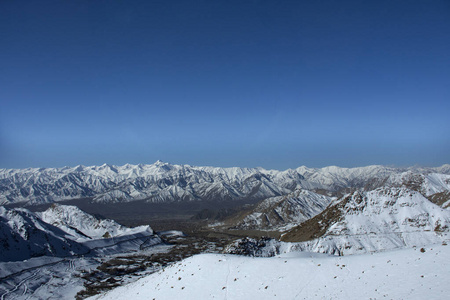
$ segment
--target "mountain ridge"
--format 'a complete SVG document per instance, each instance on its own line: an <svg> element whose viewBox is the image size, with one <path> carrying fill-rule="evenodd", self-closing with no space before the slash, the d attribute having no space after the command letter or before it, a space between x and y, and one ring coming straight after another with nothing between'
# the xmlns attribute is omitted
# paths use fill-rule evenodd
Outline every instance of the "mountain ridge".
<svg viewBox="0 0 450 300"><path fill-rule="evenodd" d="M450 174L450 165L433 168L414 167L404 168L395 168L376 165L354 168L342 168L334 166L322 168L310 168L303 166L282 171L259 168L242 168L236 167L226 168L205 166L175 165L158 161L153 164L147 165L140 164L136 165L127 164L120 166L104 164L100 166L83 166L56 168L0 169L0 205L25 202L31 204L48 203L81 198L91 198L93 202L106 203L144 200L155 203L189 201L220 201L250 199L260 200L270 197L286 195L299 188L311 190L321 189L334 192L347 187L361 188L371 182L383 181L391 175L409 171L415 173L439 173Z"/></svg>
<svg viewBox="0 0 450 300"><path fill-rule="evenodd" d="M160 243L161 239L155 235L150 225L130 228L121 225L112 220L106 219L100 220L74 206L55 204L43 212L32 212L24 208L18 208L10 209L0 206L0 261L16 261L38 256L44 256L67 257L105 252L115 244L142 237L144 242L142 246L146 242L150 245Z"/></svg>
<svg viewBox="0 0 450 300"><path fill-rule="evenodd" d="M405 247L419 246L448 241L450 228L450 211L431 202L419 192L403 187L384 187L369 191L356 191L332 202L325 210L282 235L281 241L294 242L293 249L300 249L309 251L329 253L350 254L377 251Z"/></svg>

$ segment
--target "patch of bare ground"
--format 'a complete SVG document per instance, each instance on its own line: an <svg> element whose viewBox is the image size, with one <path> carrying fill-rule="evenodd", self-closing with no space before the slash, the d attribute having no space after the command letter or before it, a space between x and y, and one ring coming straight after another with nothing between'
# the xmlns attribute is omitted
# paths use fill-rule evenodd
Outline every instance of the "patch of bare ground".
<svg viewBox="0 0 450 300"><path fill-rule="evenodd" d="M342 211L347 203L351 199L351 194L337 204L326 208L323 212L308 220L295 227L286 233L281 236L280 240L287 242L301 242L311 240L323 236L331 225L341 220L342 220Z"/></svg>
<svg viewBox="0 0 450 300"><path fill-rule="evenodd" d="M258 239L258 238L267 237L279 239L282 233L281 231L248 230L231 229L225 228L216 228L213 230L204 230L202 234L206 234L209 237L228 237L230 241L240 238L247 237Z"/></svg>
<svg viewBox="0 0 450 300"><path fill-rule="evenodd" d="M447 209L450 205L450 203L444 206L445 203L450 200L450 193L449 191L445 191L443 192L437 193L432 195L428 197L429 200L439 206L440 206L445 209L446 207Z"/></svg>
<svg viewBox="0 0 450 300"><path fill-rule="evenodd" d="M404 181L403 185L407 188L420 193L425 194L423 193L422 192L422 188L424 181L424 176L420 174L410 174Z"/></svg>

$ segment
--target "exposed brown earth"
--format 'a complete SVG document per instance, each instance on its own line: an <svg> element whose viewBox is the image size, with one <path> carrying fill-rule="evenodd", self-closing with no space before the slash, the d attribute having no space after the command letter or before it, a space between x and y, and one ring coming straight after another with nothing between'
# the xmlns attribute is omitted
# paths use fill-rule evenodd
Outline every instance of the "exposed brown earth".
<svg viewBox="0 0 450 300"><path fill-rule="evenodd" d="M335 205L330 206L321 213L297 226L281 236L281 241L290 242L301 242L311 240L319 237L324 235L329 227L342 219L342 210L345 206L351 196L349 196Z"/></svg>
<svg viewBox="0 0 450 300"><path fill-rule="evenodd" d="M443 192L434 194L428 197L429 200L439 206L440 206L445 209L446 207L447 209L450 205L450 204L448 204L444 206L444 203L450 200L450 192L446 191Z"/></svg>

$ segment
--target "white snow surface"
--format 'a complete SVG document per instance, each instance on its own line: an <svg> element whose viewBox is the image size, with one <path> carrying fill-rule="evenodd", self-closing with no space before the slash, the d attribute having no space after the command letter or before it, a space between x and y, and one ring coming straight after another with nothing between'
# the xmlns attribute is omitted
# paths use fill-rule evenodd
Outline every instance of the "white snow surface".
<svg viewBox="0 0 450 300"><path fill-rule="evenodd" d="M415 173L410 170L408 171L397 174L393 174L387 179L387 184L391 186L403 187L412 188L420 192L425 196L430 196L437 193L446 192L450 192L450 175L446 174L434 173Z"/></svg>
<svg viewBox="0 0 450 300"><path fill-rule="evenodd" d="M243 256L204 254L191 257L130 284L115 289L103 295L93 297L88 299L185 299L302 299L447 299L450 291L448 280L450 273L450 246L434 245L420 250L419 248L397 250L381 253L346 256L331 256L313 253L295 253L269 258L252 258Z"/></svg>
<svg viewBox="0 0 450 300"><path fill-rule="evenodd" d="M166 230L168 231L164 231L158 232L159 237L160 236L171 237L182 237L186 236L182 231L174 230Z"/></svg>

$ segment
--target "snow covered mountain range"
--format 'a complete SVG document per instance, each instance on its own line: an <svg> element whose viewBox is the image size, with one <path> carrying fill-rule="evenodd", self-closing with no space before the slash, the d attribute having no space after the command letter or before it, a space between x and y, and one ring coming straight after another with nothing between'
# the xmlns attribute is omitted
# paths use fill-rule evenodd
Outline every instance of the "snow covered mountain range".
<svg viewBox="0 0 450 300"><path fill-rule="evenodd" d="M359 279L360 297L385 296L405 298L436 269L441 270L426 282L439 297L447 293L435 279L447 271L448 245L450 241L450 165L434 168L395 168L376 166L349 169L334 167L314 169L304 167L283 171L243 168L196 167L157 162L151 165L100 166L50 169L0 170L0 262L8 266L27 260L59 258L62 265L67 261L84 261L88 257L113 257L120 253L137 253L162 244L162 239L148 226L127 228L111 220L100 220L76 207L54 203L46 211L33 213L23 208L9 209L7 204L33 204L57 202L72 199L88 198L93 202L110 203L143 200L155 203L197 201L260 200L256 205L245 205L243 209L219 223L209 224L210 229L241 236L274 233L280 240L265 238L258 240L246 238L229 243L224 252L258 256L278 256L270 260L221 255L200 255L174 264L162 271L100 297L119 299L132 295L138 297L158 296L170 298L181 293L187 299L209 298L221 296L239 299L250 296L248 286L262 298L294 298L309 290L309 294L319 298L327 297L332 293L338 298L346 298L336 283L338 278L348 276L348 268L359 271L352 274L350 290ZM408 285L397 294L394 289L399 281L376 282L377 278L391 276L400 264L406 273ZM326 284L311 288L311 273L327 277ZM16 291L26 278L34 278L32 273L23 279L18 277L3 295ZM292 292L291 287L300 277L304 277L306 284ZM384 252L370 255L341 258L340 255L369 253ZM427 274L420 276L415 268L418 262ZM383 273L372 274L374 265L383 267ZM316 260L318 254L310 252L333 254ZM383 251L410 247L391 254ZM430 289L421 288L420 292L425 295ZM275 276L267 269L280 271ZM444 261L435 260L439 254ZM368 284L374 288L368 293ZM216 268L211 274L211 264ZM399 272L395 276L405 276Z"/></svg>
<svg viewBox="0 0 450 300"><path fill-rule="evenodd" d="M91 253L93 249L110 246L124 241L129 237L134 240L137 235L148 237L153 236L153 230L148 226L141 226L133 228L127 228L111 220L100 220L82 211L74 206L59 205L55 204L45 211L40 213L33 213L23 208L9 209L0 206L0 261L14 261L27 259L37 256L53 256L64 257ZM158 236L154 242L161 242Z"/></svg>
<svg viewBox="0 0 450 300"><path fill-rule="evenodd" d="M26 202L32 204L57 202L70 199L89 198L96 202L110 203L143 200L155 203L185 201L220 201L246 199L262 200L266 198L287 195L300 188L315 191L322 190L333 192L348 188L378 187L387 183L398 184L405 172L422 176L433 173L450 174L450 164L435 168L394 168L382 166L372 166L357 168L328 167L319 169L303 167L283 171L267 170L260 168L236 168L198 167L187 165L174 165L158 161L150 165L129 165L119 166L107 165L87 167L83 166L58 168L0 169L0 204ZM435 181L429 184L435 185ZM445 194L440 198L448 196ZM430 193L436 190L429 190Z"/></svg>
<svg viewBox="0 0 450 300"><path fill-rule="evenodd" d="M22 202L43 203L88 197L94 201L107 203L146 200L150 202L201 201L219 201L248 199L261 200L252 210L226 224L230 229L274 231L283 232L283 240L297 243L296 248L329 253L354 253L433 243L448 239L450 224L450 165L434 168L393 168L381 166L371 166L351 169L334 167L315 169L303 167L281 171L258 168L230 168L196 167L185 165L173 165L159 161L151 165L100 166L51 169L0 170L0 191L2 204ZM109 220L99 220L72 206L54 205L44 212L33 214L25 210L7 210L2 207L2 233L9 242L11 249L23 246L12 246L19 236L23 239L36 231L31 227L43 232L38 239L57 239L32 253L57 253L51 247L61 244L60 248L76 252L77 246L72 246L71 242L88 243L92 240L130 235L144 231L151 236L152 230L143 228L129 229Z"/></svg>

